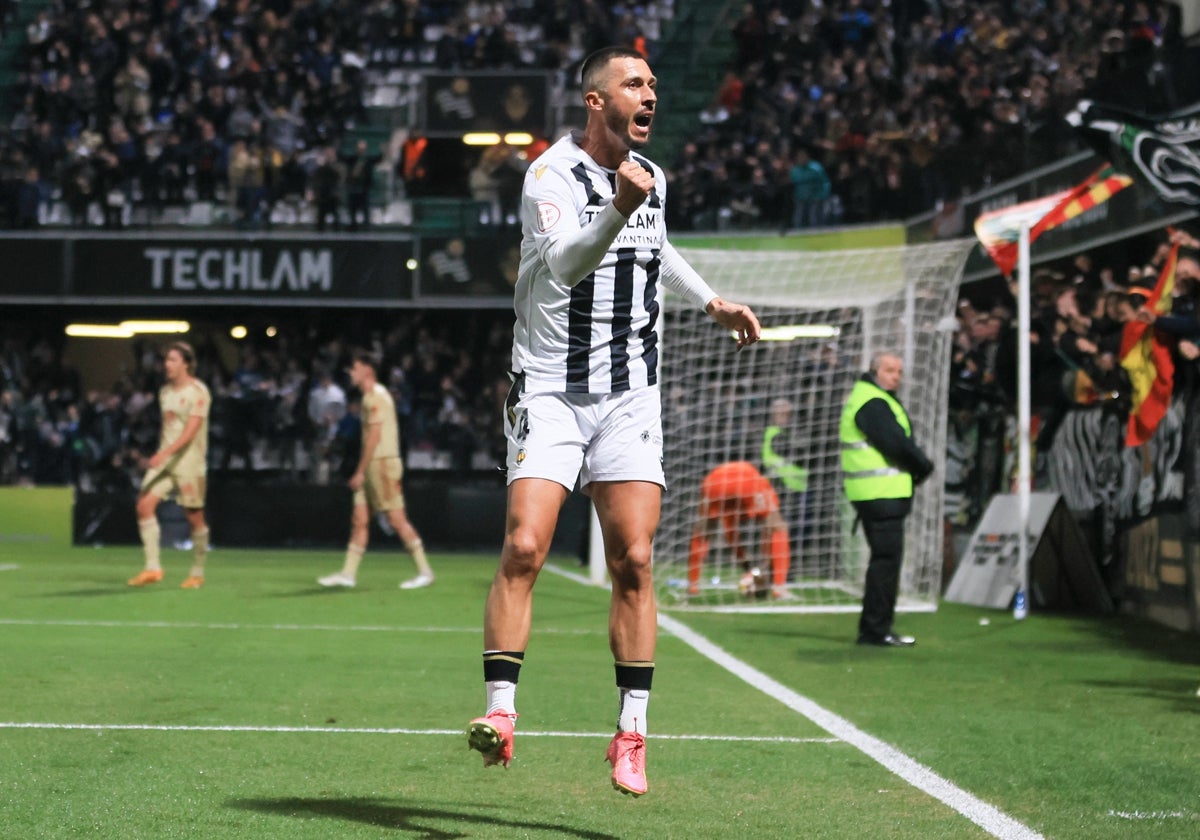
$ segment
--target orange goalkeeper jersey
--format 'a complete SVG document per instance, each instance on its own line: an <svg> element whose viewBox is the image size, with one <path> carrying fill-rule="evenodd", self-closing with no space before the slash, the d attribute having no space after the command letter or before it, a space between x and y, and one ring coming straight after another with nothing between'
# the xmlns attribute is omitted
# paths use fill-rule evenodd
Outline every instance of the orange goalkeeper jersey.
<svg viewBox="0 0 1200 840"><path fill-rule="evenodd" d="M769 481L750 462L738 461L723 464L710 471L703 481L701 489L701 512L706 518L729 517L760 519L779 509L779 500Z"/></svg>

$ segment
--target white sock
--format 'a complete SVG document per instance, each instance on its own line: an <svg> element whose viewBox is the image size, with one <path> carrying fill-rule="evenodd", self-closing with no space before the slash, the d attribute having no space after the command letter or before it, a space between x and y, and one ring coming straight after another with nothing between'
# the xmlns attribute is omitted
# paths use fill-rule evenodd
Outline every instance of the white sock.
<svg viewBox="0 0 1200 840"><path fill-rule="evenodd" d="M645 736L647 732L646 720L649 696L650 692L646 690L630 689L620 689L618 731L633 731Z"/></svg>
<svg viewBox="0 0 1200 840"><path fill-rule="evenodd" d="M487 715L497 711L502 711L515 714L515 703L516 683L508 681L499 680L485 682L487 698Z"/></svg>
<svg viewBox="0 0 1200 840"><path fill-rule="evenodd" d="M205 573L205 562L208 551L210 530L207 528L193 533L193 541L194 561L189 575L193 577L203 578Z"/></svg>
<svg viewBox="0 0 1200 840"><path fill-rule="evenodd" d="M144 547L145 563L145 569L151 571L161 571L160 548L161 530L157 518L153 516L147 519L138 521L139 534Z"/></svg>

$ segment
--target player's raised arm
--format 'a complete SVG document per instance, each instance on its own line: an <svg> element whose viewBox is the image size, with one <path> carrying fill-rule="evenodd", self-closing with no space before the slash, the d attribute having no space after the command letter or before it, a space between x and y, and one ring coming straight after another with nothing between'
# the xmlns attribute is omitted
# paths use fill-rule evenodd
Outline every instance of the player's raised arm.
<svg viewBox="0 0 1200 840"><path fill-rule="evenodd" d="M572 288L598 267L615 239L625 225L629 216L644 200L653 184L653 177L635 163L627 163L651 181L637 202L626 214L620 208L633 202L640 189L617 171L617 195L586 223L581 225L575 212L571 186L562 178L551 172L539 173L536 167L526 177L525 197L527 214L532 219L533 237L543 261L555 279ZM621 194L623 181L626 185L624 199Z"/></svg>

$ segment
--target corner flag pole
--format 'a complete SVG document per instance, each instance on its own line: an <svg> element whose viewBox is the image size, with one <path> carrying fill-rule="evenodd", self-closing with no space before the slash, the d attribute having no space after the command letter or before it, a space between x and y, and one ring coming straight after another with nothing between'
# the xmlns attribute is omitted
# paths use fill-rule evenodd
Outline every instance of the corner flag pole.
<svg viewBox="0 0 1200 840"><path fill-rule="evenodd" d="M1017 588L1014 600L1013 613L1015 619L1024 619L1028 611L1029 545L1028 535L1031 485L1030 442L1031 408L1030 285L1030 226L1028 221L1022 221L1019 229L1018 252L1018 449L1017 492L1019 519L1017 569Z"/></svg>

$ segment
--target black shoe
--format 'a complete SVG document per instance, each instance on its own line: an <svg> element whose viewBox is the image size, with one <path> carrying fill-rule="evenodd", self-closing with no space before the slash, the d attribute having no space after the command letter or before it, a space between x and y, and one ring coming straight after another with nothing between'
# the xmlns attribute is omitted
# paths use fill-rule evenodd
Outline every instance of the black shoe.
<svg viewBox="0 0 1200 840"><path fill-rule="evenodd" d="M913 647L916 643L915 638L910 636L899 636L893 633L889 633L881 637L877 637L860 635L857 640L857 644L862 645L866 645L888 647Z"/></svg>

